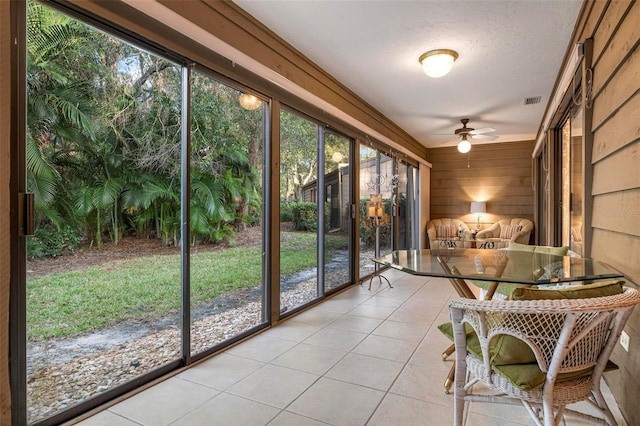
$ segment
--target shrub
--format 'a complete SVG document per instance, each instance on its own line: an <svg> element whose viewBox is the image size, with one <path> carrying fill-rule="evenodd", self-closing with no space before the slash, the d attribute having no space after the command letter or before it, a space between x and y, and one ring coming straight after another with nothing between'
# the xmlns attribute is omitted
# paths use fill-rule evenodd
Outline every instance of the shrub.
<svg viewBox="0 0 640 426"><path fill-rule="evenodd" d="M34 235L28 238L27 244L28 256L32 258L56 257L67 252L73 252L80 242L81 238L77 231L70 227L64 227L59 230L52 225L37 227Z"/></svg>
<svg viewBox="0 0 640 426"><path fill-rule="evenodd" d="M280 210L280 222L292 222L293 220L293 213L291 203L281 203Z"/></svg>
<svg viewBox="0 0 640 426"><path fill-rule="evenodd" d="M291 202L290 206L292 214L292 219L295 230L302 231L316 231L318 223L317 208L317 204L310 202ZM330 211L328 203L325 206L325 231L329 230L330 222L329 217Z"/></svg>

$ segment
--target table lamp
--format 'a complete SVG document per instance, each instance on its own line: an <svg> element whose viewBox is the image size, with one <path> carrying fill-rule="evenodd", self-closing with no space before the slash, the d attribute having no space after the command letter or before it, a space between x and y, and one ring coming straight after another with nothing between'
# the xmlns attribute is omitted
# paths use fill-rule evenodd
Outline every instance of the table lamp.
<svg viewBox="0 0 640 426"><path fill-rule="evenodd" d="M477 231L481 230L480 229L480 220L481 214L486 213L486 202L471 202L470 212L476 214L477 216Z"/></svg>

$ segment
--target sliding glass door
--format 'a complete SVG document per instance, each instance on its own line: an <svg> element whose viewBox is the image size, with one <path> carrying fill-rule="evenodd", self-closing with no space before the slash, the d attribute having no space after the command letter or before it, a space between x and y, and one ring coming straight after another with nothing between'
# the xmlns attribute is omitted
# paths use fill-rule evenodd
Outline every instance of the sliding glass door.
<svg viewBox="0 0 640 426"><path fill-rule="evenodd" d="M181 66L36 3L28 2L27 125L27 187L35 196L35 234L28 239L26 290L27 388L28 422L49 418L72 406L99 395L181 358L180 311L181 290L180 217L181 124L182 114Z"/></svg>
<svg viewBox="0 0 640 426"><path fill-rule="evenodd" d="M220 81L209 71L186 66L179 58L168 58L118 38L40 4L27 3L27 89L26 168L27 190L35 195L35 234L27 239L26 279L26 322L17 326L25 341L26 388L15 392L25 392L28 422L61 423L83 404L85 410L202 356L266 324L263 213L263 183L266 103Z"/></svg>
<svg viewBox="0 0 640 426"><path fill-rule="evenodd" d="M266 285L263 272L263 248L264 236L262 215L263 203L263 153L265 108L267 104L255 96L235 89L198 70L194 70L191 77L190 208L191 237L189 242L190 300L190 345L192 354L209 351L225 341L233 339L266 322L264 299Z"/></svg>
<svg viewBox="0 0 640 426"><path fill-rule="evenodd" d="M324 216L326 223L322 230L324 243L324 291L327 292L347 285L353 282L351 271L352 234L351 202L352 198L350 165L352 140L338 134L324 131L324 185L325 189Z"/></svg>
<svg viewBox="0 0 640 426"><path fill-rule="evenodd" d="M281 138L280 149L280 291L281 313L290 312L323 296L327 292L352 283L352 253L351 180L351 153L353 141L337 133L329 131L308 119L283 109L280 118Z"/></svg>
<svg viewBox="0 0 640 426"><path fill-rule="evenodd" d="M418 241L416 231L417 169L400 160L393 155L389 155L374 148L361 145L360 152L360 176L359 199L360 225L360 259L359 278L362 279L375 271L376 266L372 260L376 256L383 256L395 249L404 249L415 248Z"/></svg>

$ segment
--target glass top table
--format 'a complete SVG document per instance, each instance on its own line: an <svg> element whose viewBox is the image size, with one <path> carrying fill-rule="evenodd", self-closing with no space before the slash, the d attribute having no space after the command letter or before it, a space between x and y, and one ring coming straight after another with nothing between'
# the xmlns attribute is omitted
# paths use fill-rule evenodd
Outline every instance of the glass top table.
<svg viewBox="0 0 640 426"><path fill-rule="evenodd" d="M394 268L411 274L438 277L496 282L503 282L533 285L585 282L610 278L622 278L623 275L604 263L591 259L552 255L539 253L518 251L475 249L426 249L422 250L399 250L375 259L376 263Z"/></svg>
<svg viewBox="0 0 640 426"><path fill-rule="evenodd" d="M378 264L391 267L411 274L447 278L460 297L475 299L477 296L465 280L490 282L484 299L488 300L492 298L500 283L511 283L549 287L564 285L579 285L588 282L610 278L620 278L624 275L603 263L590 259L520 251L477 249L447 249L415 250L399 250L373 260ZM454 380L454 367L452 367L444 383L445 393L449 393ZM441 354L444 361L456 348L452 345Z"/></svg>

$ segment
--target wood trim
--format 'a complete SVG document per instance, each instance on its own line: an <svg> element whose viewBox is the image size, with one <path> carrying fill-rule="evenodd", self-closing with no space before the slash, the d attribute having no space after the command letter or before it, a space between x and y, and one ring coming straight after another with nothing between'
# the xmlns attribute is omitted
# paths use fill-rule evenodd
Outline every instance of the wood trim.
<svg viewBox="0 0 640 426"><path fill-rule="evenodd" d="M582 107L583 121L583 138L581 146L582 168L581 185L582 183L582 223L581 236L583 242L581 256L586 257L591 257L592 237L592 226L585 226L585 224L591 224L593 215L593 195L594 171L592 165L594 137L592 130L593 122L593 108L587 107ZM587 71L592 69L594 45L594 41L591 37L584 41L584 58L582 64L582 71L583 79L587 75ZM583 106L588 104L589 100L587 91L582 89L582 94L581 101Z"/></svg>
<svg viewBox="0 0 640 426"><path fill-rule="evenodd" d="M0 143L0 203L3 207L0 211L0 425L11 425L11 394L9 364L9 328L11 263L10 236L10 209L5 207L10 205L10 176L11 164L10 160L11 122L11 79L12 47L10 2L2 1L0 5Z"/></svg>
<svg viewBox="0 0 640 426"><path fill-rule="evenodd" d="M280 128L280 104L277 100L270 103L268 122L269 164L269 180L268 184L270 189L269 198L269 211L265 217L265 221L268 225L268 243L269 243L267 260L269 277L268 282L271 286L268 290L271 325L277 324L280 319L280 243L279 239L280 235Z"/></svg>

